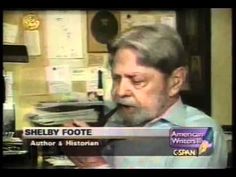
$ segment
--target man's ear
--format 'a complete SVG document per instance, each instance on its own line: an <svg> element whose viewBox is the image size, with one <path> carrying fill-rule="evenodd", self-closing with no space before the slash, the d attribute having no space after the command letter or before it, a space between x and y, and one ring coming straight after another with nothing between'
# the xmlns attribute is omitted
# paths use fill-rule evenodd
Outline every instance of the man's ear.
<svg viewBox="0 0 236 177"><path fill-rule="evenodd" d="M168 91L169 97L172 97L178 95L185 82L187 73L187 69L184 67L179 67L175 69L172 73L168 80L168 89L169 87Z"/></svg>

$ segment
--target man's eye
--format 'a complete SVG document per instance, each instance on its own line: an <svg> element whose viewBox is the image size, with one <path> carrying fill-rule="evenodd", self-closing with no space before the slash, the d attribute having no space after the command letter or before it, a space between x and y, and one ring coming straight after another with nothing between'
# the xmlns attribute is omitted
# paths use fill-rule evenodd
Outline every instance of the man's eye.
<svg viewBox="0 0 236 177"><path fill-rule="evenodd" d="M132 81L134 85L140 85L144 83L144 81Z"/></svg>

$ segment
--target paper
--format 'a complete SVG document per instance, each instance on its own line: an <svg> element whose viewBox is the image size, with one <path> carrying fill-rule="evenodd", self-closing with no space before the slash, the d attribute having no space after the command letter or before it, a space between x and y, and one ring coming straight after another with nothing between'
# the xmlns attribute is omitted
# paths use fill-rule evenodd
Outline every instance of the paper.
<svg viewBox="0 0 236 177"><path fill-rule="evenodd" d="M13 72L11 72L7 71L4 75L5 85L5 101L4 105L6 102L6 106L13 106Z"/></svg>
<svg viewBox="0 0 236 177"><path fill-rule="evenodd" d="M35 30L31 31L27 30L25 31L24 32L24 43L27 47L28 54L31 56L36 56L41 54L40 41L39 31L37 30Z"/></svg>
<svg viewBox="0 0 236 177"><path fill-rule="evenodd" d="M46 70L46 77L48 82L49 90L50 93L67 93L72 91L72 86L71 77L70 71L68 66L49 66L45 68Z"/></svg>
<svg viewBox="0 0 236 177"><path fill-rule="evenodd" d="M49 93L55 94L60 93L67 93L72 92L72 86L71 82L55 81L50 81L49 83L48 81L49 87Z"/></svg>
<svg viewBox="0 0 236 177"><path fill-rule="evenodd" d="M168 25L173 28L176 29L176 24L175 17L169 16L163 16L160 18L161 24L165 24Z"/></svg>
<svg viewBox="0 0 236 177"><path fill-rule="evenodd" d="M13 87L12 89L13 81L13 72L6 72L4 76L5 82L5 90L6 100L8 97L12 97L13 95Z"/></svg>
<svg viewBox="0 0 236 177"><path fill-rule="evenodd" d="M133 26L148 25L152 25L156 23L155 17L152 15L147 15L142 14L135 16L133 19Z"/></svg>
<svg viewBox="0 0 236 177"><path fill-rule="evenodd" d="M108 56L107 54L89 54L88 57L88 65L89 67L94 66L103 66L105 61Z"/></svg>
<svg viewBox="0 0 236 177"><path fill-rule="evenodd" d="M79 59L71 58L69 59L65 58L53 59L55 58L50 58L49 60L48 58L49 64L50 65L68 65L70 67L85 67L85 60L83 59Z"/></svg>
<svg viewBox="0 0 236 177"><path fill-rule="evenodd" d="M67 81L71 80L69 66L65 65L66 66L49 66L45 68L46 70L47 81L51 82L52 81Z"/></svg>
<svg viewBox="0 0 236 177"><path fill-rule="evenodd" d="M13 110L14 108L14 104L12 103L6 102L8 103L3 103L3 110Z"/></svg>
<svg viewBox="0 0 236 177"><path fill-rule="evenodd" d="M95 110L94 108L82 109L81 108L78 104L78 106L74 105L67 105L62 103L62 105L61 106L49 107L37 107L37 109L32 113L30 117L29 117L31 122L45 126L56 125L61 125L65 123L66 122L74 120L80 120L92 122L96 122L98 118L98 114Z"/></svg>
<svg viewBox="0 0 236 177"><path fill-rule="evenodd" d="M52 11L47 13L46 20L46 30L45 34L47 34L47 49L48 58L83 58L82 41L82 28L81 30L82 25L81 20L82 20L82 16L81 12L77 11Z"/></svg>
<svg viewBox="0 0 236 177"><path fill-rule="evenodd" d="M123 31L133 26L147 25L151 25L161 23L166 24L172 27L176 28L176 12L174 11L146 11L122 11L121 14L121 31Z"/></svg>
<svg viewBox="0 0 236 177"><path fill-rule="evenodd" d="M96 106L104 105L102 101L91 102L87 101L81 102L76 102L72 101L74 102L39 102L39 104L35 107L38 109L44 109L60 106L66 105L67 106L77 106L81 107Z"/></svg>
<svg viewBox="0 0 236 177"><path fill-rule="evenodd" d="M14 43L16 42L16 38L18 33L18 26L16 25L5 23L3 23L3 42L6 43Z"/></svg>
<svg viewBox="0 0 236 177"><path fill-rule="evenodd" d="M77 68L71 68L71 77L72 81L87 81L88 79L88 69L86 68L79 68L75 67Z"/></svg>
<svg viewBox="0 0 236 177"><path fill-rule="evenodd" d="M154 15L152 14L140 14L136 12L130 12L132 13L127 12L126 14L126 12L121 14L121 30L123 31L133 26L147 25L151 25L156 23L156 19Z"/></svg>

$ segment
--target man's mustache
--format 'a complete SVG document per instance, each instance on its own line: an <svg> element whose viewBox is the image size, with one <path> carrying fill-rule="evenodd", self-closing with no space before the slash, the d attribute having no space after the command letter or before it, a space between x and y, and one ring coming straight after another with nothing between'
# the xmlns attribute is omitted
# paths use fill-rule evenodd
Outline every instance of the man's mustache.
<svg viewBox="0 0 236 177"><path fill-rule="evenodd" d="M128 99L124 98L126 99L120 98L114 100L118 105L122 105L127 106L137 107L137 105L135 101L133 100Z"/></svg>

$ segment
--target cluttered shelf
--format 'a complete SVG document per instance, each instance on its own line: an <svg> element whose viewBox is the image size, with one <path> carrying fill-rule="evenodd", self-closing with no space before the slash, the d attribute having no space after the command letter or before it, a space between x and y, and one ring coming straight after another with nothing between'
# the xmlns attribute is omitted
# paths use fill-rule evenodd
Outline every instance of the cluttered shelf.
<svg viewBox="0 0 236 177"><path fill-rule="evenodd" d="M89 101L85 102L41 102L35 105L35 108L33 112L29 114L28 119L32 126L39 126L43 127L52 126L61 126L66 122L72 121L74 120L83 121L87 122L90 126L102 126L104 123L103 117L104 115L104 102L102 101Z"/></svg>

